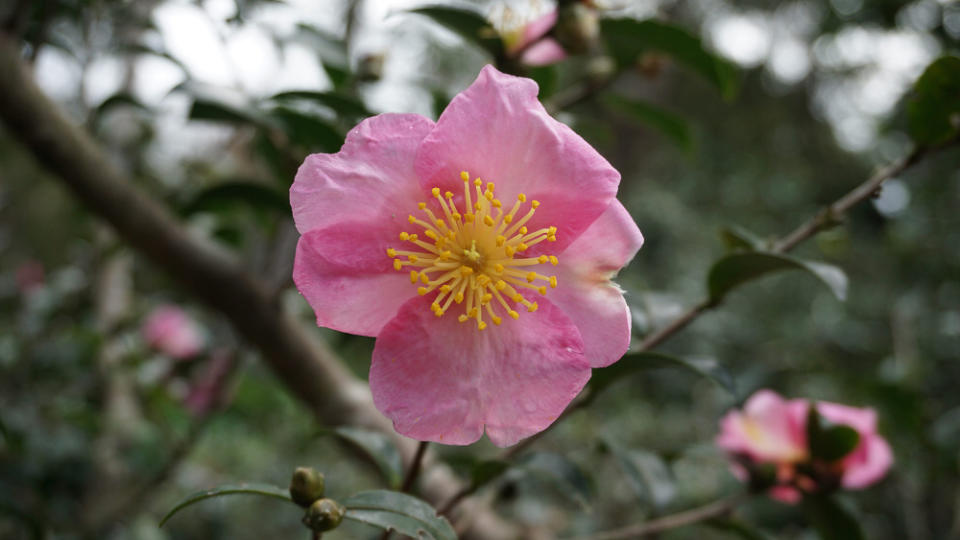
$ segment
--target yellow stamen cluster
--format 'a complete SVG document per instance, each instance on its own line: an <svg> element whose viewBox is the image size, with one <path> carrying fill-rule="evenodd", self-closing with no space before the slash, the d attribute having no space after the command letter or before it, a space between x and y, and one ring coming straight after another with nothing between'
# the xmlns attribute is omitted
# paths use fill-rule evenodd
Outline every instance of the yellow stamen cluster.
<svg viewBox="0 0 960 540"><path fill-rule="evenodd" d="M398 239L413 244L419 249L415 251L388 248L386 252L399 272L409 267L411 284L418 284L418 294L423 295L439 290L430 307L437 317L443 316L453 303L464 304L464 312L457 318L461 323L474 318L480 330L485 330L484 311L495 325L501 324L502 318L497 313L504 313L516 320L520 315L514 308L521 304L530 312L536 311L538 303L529 301L520 291L535 291L543 295L558 284L556 276L547 276L537 272L535 266L545 264L558 265L558 258L550 254L524 258L515 256L544 241L555 242L557 228L552 226L529 232L525 225L533 216L540 202L535 200L530 201L530 209L522 216L517 213L527 201L525 194L519 194L512 208L506 213L501 202L494 197L494 183L484 184L480 177L471 182L468 172L461 172L464 185L463 209L458 207L451 192L442 193L437 186L431 190L443 214L439 219L425 201L417 204L424 216L423 220L410 214L408 222L422 228L423 239L416 233L401 232Z"/></svg>

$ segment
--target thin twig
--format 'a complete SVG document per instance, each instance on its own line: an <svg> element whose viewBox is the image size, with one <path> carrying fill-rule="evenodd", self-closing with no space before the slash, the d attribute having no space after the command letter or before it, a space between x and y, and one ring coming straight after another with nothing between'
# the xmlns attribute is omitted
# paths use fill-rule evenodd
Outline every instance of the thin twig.
<svg viewBox="0 0 960 540"><path fill-rule="evenodd" d="M429 444L429 441L421 441L418 446L415 454L405 477L401 485L400 492L407 493L411 492L413 487L420 472L424 455Z"/></svg>
<svg viewBox="0 0 960 540"><path fill-rule="evenodd" d="M651 535L675 528L693 524L723 516L729 513L745 499L746 495L739 495L719 500L697 508L669 515L656 519L584 537L578 537L574 540L616 540L626 538L639 538Z"/></svg>

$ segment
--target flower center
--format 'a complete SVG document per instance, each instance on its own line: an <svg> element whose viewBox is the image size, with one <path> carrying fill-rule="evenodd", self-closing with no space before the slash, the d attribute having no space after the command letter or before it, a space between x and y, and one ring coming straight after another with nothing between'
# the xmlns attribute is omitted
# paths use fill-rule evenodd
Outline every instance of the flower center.
<svg viewBox="0 0 960 540"><path fill-rule="evenodd" d="M485 330L484 311L497 326L503 319L498 313L505 313L514 319L519 319L516 305L522 305L531 313L539 307L520 292L546 294L547 287L557 287L557 276L546 276L535 271L534 266L549 263L557 266L558 258L552 255L541 255L537 257L514 257L543 241L555 242L557 229L553 226L530 232L525 224L531 219L540 202L532 199L529 211L520 217L516 216L528 199L521 193L509 212L504 212L501 201L494 197L494 183L487 183L483 191L483 181L478 177L471 184L468 172L461 172L464 185L464 213L460 213L451 192L442 193L437 186L430 191L442 210L443 217L439 219L424 201L417 204L427 219L408 216L409 223L421 227L423 236L433 243L422 240L417 233L400 232L399 239L417 246L418 250L386 249L387 256L393 258L394 269L400 271L409 266L411 284L423 283L417 289L420 296L439 291L430 308L438 318L443 316L453 303L464 306L459 322L475 319L479 330Z"/></svg>

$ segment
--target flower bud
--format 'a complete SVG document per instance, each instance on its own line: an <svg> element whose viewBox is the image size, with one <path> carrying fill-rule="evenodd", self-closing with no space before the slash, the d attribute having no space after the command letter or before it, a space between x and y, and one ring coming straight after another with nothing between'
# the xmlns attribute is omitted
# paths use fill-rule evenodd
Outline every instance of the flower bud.
<svg viewBox="0 0 960 540"><path fill-rule="evenodd" d="M307 467L298 467L295 471L291 479L289 490L292 500L298 505L305 508L310 507L314 502L323 497L325 484L323 475L314 469Z"/></svg>
<svg viewBox="0 0 960 540"><path fill-rule="evenodd" d="M315 501L308 509L302 521L307 527L316 532L323 532L331 530L337 527L341 523L346 511L344 507L334 500L324 498Z"/></svg>

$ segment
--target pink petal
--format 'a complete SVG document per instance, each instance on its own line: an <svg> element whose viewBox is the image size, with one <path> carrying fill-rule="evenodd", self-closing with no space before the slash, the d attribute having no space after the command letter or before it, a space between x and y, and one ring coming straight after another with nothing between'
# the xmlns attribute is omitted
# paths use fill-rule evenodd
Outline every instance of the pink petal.
<svg viewBox="0 0 960 540"><path fill-rule="evenodd" d="M392 420L398 432L411 438L461 445L469 444L481 438L485 426L491 441L498 446L507 446L544 429L553 422L589 379L591 370L582 352L582 344L577 329L562 311L543 299L538 300L540 308L534 313L522 312L519 320L505 319L502 324L479 331L473 322L458 323L454 310L438 319L429 308L432 297L412 299L402 306L394 319L384 327L376 342L370 374L370 385L376 407Z"/></svg>
<svg viewBox="0 0 960 540"><path fill-rule="evenodd" d="M558 227L557 242L544 246L557 255L584 231L606 208L614 197L620 178L619 173L583 139L567 126L550 117L536 98L538 88L533 80L506 75L487 65L472 85L453 99L438 121L434 130L425 137L417 153L415 167L424 188L438 187L462 194L463 185L459 175L464 170L496 185L495 195L509 208L519 193L543 202L528 226L531 230L550 225Z"/></svg>
<svg viewBox="0 0 960 540"><path fill-rule="evenodd" d="M833 423L838 424L847 425L862 433L874 433L876 430L876 414L874 410L869 408L858 408L835 403L825 402L817 402L817 410L825 419Z"/></svg>
<svg viewBox="0 0 960 540"><path fill-rule="evenodd" d="M141 330L145 341L152 347L173 359L186 359L198 355L204 345L204 338L201 330L195 321L182 309L173 305L163 305L153 310L145 321Z"/></svg>
<svg viewBox="0 0 960 540"><path fill-rule="evenodd" d="M874 434L866 436L851 455L844 459L844 472L841 485L849 489L862 489L877 482L883 478L893 464L893 455L889 444L879 435Z"/></svg>
<svg viewBox="0 0 960 540"><path fill-rule="evenodd" d="M620 359L629 346L631 325L630 313L621 290L609 279L631 260L643 243L643 237L627 211L619 201L613 200L605 212L563 252L556 270L558 287L547 292L550 300L567 314L578 328L584 343L585 355L594 368L607 366Z"/></svg>
<svg viewBox="0 0 960 540"><path fill-rule="evenodd" d="M721 431L716 440L716 444L729 452L745 454L758 462L793 463L805 457L806 451L804 428L801 417L796 414L799 409L794 401L788 402L771 390L760 390L748 399L743 411L731 411L721 421Z"/></svg>
<svg viewBox="0 0 960 540"><path fill-rule="evenodd" d="M793 487L789 486L775 486L770 488L767 493L769 497L783 503L792 505L796 504L800 501L801 497L800 491Z"/></svg>
<svg viewBox="0 0 960 540"><path fill-rule="evenodd" d="M557 22L558 14L557 10L552 10L524 26L520 39L512 46L508 52L513 53L523 49L549 32Z"/></svg>
<svg viewBox="0 0 960 540"><path fill-rule="evenodd" d="M371 223L354 222L334 224L328 228L306 232L299 240L294 264L293 279L298 289L315 311L318 326L327 327L343 332L374 337L395 315L400 306L416 294L416 288L411 284L407 273L397 272L385 252L386 248L399 243L395 236L400 226L392 231L379 227L370 227Z"/></svg>
<svg viewBox="0 0 960 540"><path fill-rule="evenodd" d="M389 227L396 231L400 230L408 213L414 210L418 199L427 197L419 189L413 166L417 146L433 127L433 122L417 114L382 114L364 120L350 131L340 152L333 154L315 154L308 156L299 169L290 191L290 200L297 229L302 233L315 229L325 228L341 222L360 222L372 226Z"/></svg>
<svg viewBox="0 0 960 540"><path fill-rule="evenodd" d="M534 43L522 51L520 58L521 63L530 66L543 66L556 63L565 59L567 55L562 46L555 40L551 38L544 38Z"/></svg>

